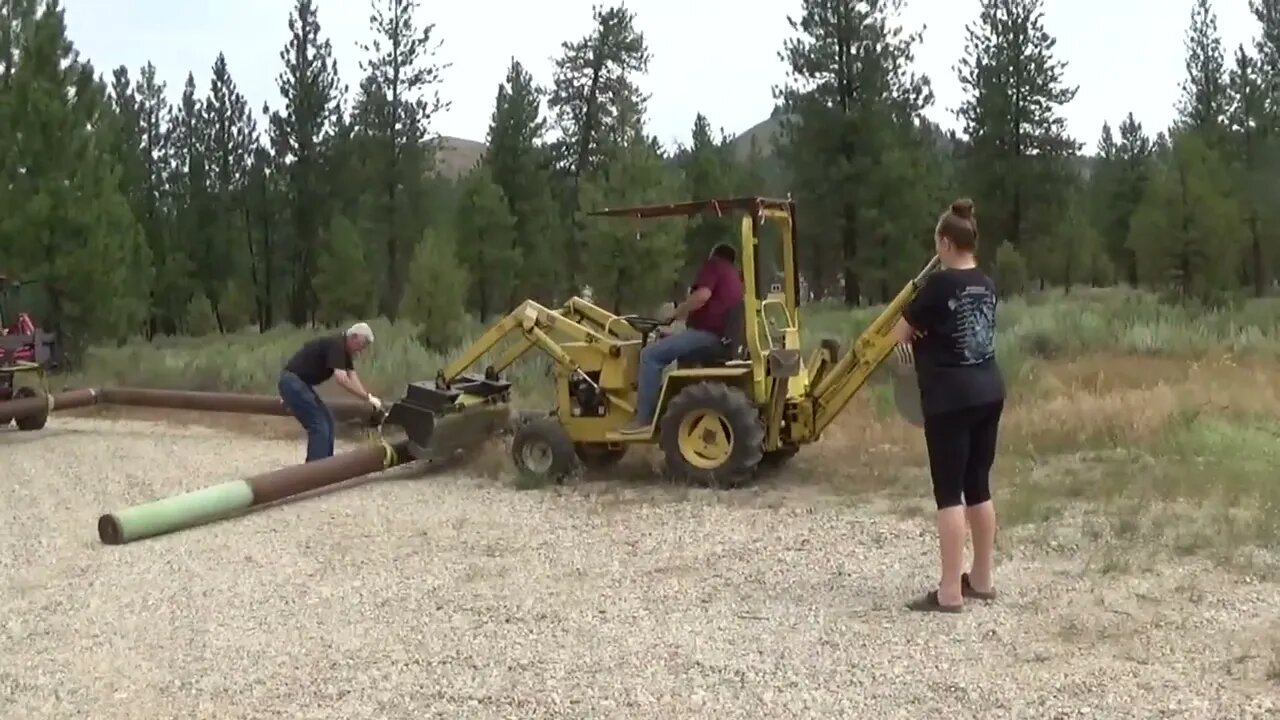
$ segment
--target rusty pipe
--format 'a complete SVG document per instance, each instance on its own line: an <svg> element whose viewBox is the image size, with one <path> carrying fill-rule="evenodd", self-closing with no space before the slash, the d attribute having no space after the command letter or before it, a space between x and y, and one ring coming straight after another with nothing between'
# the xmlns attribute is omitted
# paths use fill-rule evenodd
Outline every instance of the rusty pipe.
<svg viewBox="0 0 1280 720"><path fill-rule="evenodd" d="M98 521L99 538L105 544L115 545L193 527L224 518L254 507L401 465L413 460L407 440L394 444L379 442L321 460L285 468L134 506L121 511L102 515Z"/></svg>
<svg viewBox="0 0 1280 720"><path fill-rule="evenodd" d="M117 405L184 410L286 416L292 415L278 396L245 394L145 389L141 388L116 387L101 389L102 402ZM326 404L338 420L372 417L373 410L369 404L358 400L341 398L326 400Z"/></svg>
<svg viewBox="0 0 1280 720"><path fill-rule="evenodd" d="M278 396L165 390L119 387L82 389L49 395L41 395L0 402L0 423L6 423L14 419L30 417L53 411L81 408L100 403L117 405L185 410L287 416L291 414ZM372 407L363 401L342 398L325 401L337 420L372 419L375 413Z"/></svg>
<svg viewBox="0 0 1280 720"><path fill-rule="evenodd" d="M40 394L8 401L0 402L0 424L4 424L16 419L31 417L57 410L66 410L87 407L102 402L101 390L93 389L79 389L50 395Z"/></svg>

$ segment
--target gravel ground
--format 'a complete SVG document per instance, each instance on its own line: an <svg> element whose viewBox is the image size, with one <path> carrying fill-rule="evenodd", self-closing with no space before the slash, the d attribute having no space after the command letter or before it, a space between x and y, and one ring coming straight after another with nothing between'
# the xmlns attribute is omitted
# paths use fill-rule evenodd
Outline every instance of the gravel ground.
<svg viewBox="0 0 1280 720"><path fill-rule="evenodd" d="M302 441L267 440L160 423L59 417L41 434L1 431L3 524L0 528L0 718L597 718L980 717L1025 718L1110 717L1246 718L1280 714L1279 589L1190 565L1140 577L1086 576L1073 558L1013 558L1000 566L1001 601L954 616L912 614L900 606L933 578L935 557L928 523L895 519L845 504L745 490L728 499L698 492L663 498L660 490L602 491L599 486L519 492L491 480L402 469L367 482L212 525L113 548L98 544L94 522L101 512L300 460Z"/></svg>

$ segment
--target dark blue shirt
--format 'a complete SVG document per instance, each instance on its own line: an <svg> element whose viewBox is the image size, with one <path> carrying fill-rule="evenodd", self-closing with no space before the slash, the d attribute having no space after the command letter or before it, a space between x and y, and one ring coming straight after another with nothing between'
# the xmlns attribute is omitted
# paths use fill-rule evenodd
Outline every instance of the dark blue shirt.
<svg viewBox="0 0 1280 720"><path fill-rule="evenodd" d="M944 269L932 273L902 315L909 325L923 335L913 341L912 345L924 414L931 415L1004 400L1004 383L995 358L996 311L998 301L994 283L978 268L964 269Z"/></svg>

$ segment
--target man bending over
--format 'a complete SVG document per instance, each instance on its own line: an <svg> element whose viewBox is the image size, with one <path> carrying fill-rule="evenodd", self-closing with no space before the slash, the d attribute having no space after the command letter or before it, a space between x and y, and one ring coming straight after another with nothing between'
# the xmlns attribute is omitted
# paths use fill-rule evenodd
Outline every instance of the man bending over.
<svg viewBox="0 0 1280 720"><path fill-rule="evenodd" d="M718 345L726 334L726 317L736 304L743 302L744 288L736 263L736 250L730 245L721 243L716 245L701 268L686 299L674 309L672 320L685 320L686 328L647 345L641 352L637 394L636 414L631 423L619 430L625 434L649 434L664 370L669 365L694 352Z"/></svg>
<svg viewBox="0 0 1280 720"><path fill-rule="evenodd" d="M278 385L279 394L284 404L306 431L308 436L306 463L332 456L334 447L334 417L314 388L331 377L350 394L369 402L377 411L383 409L380 399L365 390L354 369L353 359L373 342L373 333L368 324L359 321L342 334L324 336L307 341L290 359L281 373Z"/></svg>

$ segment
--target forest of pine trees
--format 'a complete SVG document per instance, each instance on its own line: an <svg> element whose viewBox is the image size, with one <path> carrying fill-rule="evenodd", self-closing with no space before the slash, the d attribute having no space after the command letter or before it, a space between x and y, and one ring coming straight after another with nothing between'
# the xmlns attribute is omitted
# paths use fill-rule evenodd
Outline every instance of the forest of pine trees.
<svg viewBox="0 0 1280 720"><path fill-rule="evenodd" d="M617 309L653 306L681 290L690 266L737 226L714 218L635 224L585 216L592 208L741 194L791 195L800 206L804 279L812 294L853 304L883 302L929 257L936 214L957 195L976 199L984 238L982 257L1004 291L1124 283L1157 289L1172 299L1206 301L1271 291L1280 261L1280 0L1248 0L1257 22L1254 46L1222 47L1211 0L1196 0L1187 24L1185 78L1174 126L1147 129L1122 107L1094 139L1070 138L1061 110L1074 98L1039 0L982 0L956 68L965 91L958 132L943 132L923 115L934 103L929 80L912 70L917 37L899 29L902 0L804 0L783 48L788 74L776 79L775 137L737 144L697 115L688 145L669 153L645 128L647 97L636 86L652 54L629 6L596 7L590 33L564 41L552 78L535 78L515 59L496 92L482 158L459 178L440 170L440 142L432 121L448 105L434 53L441 40L418 0L372 0L373 43L363 48L358 88L342 84L318 0L295 0L276 80L283 103L278 113L251 107L237 88L233 69L218 55L209 87L198 87L190 73L176 105L153 67L98 69L72 47L58 0L10 0L0 10L0 273L40 281L46 296L40 320L75 346L139 335L203 333L381 315L425 324L434 343L453 342L460 308L485 318L504 312L526 296L552 303L588 286L597 302Z"/></svg>

